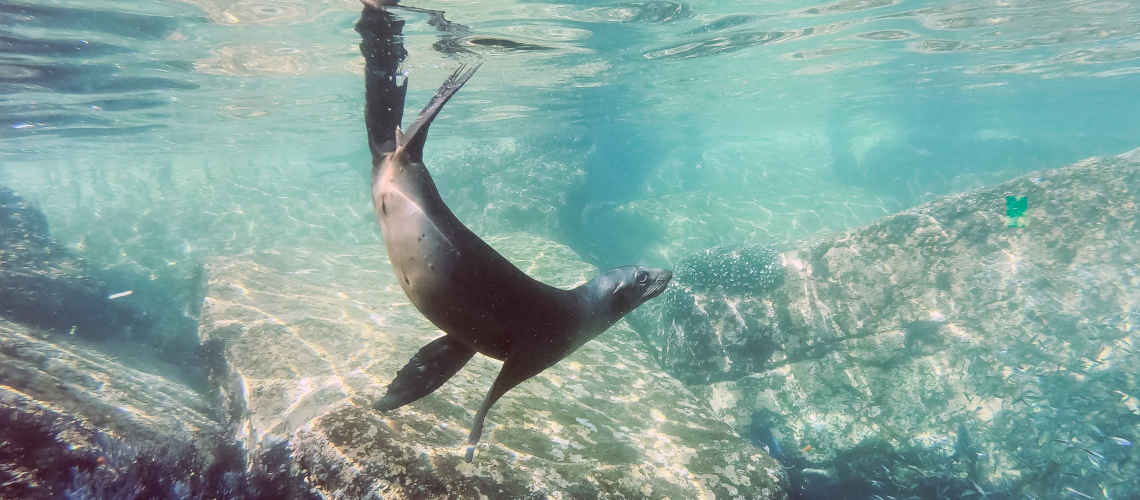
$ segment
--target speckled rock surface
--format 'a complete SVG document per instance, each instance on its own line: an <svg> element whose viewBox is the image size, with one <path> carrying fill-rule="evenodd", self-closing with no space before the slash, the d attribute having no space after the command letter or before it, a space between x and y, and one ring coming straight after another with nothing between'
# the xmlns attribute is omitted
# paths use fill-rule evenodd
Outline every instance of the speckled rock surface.
<svg viewBox="0 0 1140 500"><path fill-rule="evenodd" d="M753 311L773 348L765 366L750 376L697 389L724 419L743 431L755 412L769 422L795 462L833 481L851 480L870 493L936 498L936 484L983 488L989 494L1029 494L1036 498L1095 497L1128 498L1140 495L1140 393L1136 395L1140 314L1140 153L1140 149L1118 157L1089 159L1065 168L1030 174L993 187L936 200L835 237L811 241L781 255L787 281L762 300L770 303ZM1028 197L1023 227L1008 227L1006 196ZM736 310L710 317L711 333L734 321ZM665 330L660 315L641 324ZM754 300L745 294L731 300Z"/></svg>
<svg viewBox="0 0 1140 500"><path fill-rule="evenodd" d="M772 315L775 305L767 295L784 282L784 270L777 252L771 247L759 245L738 246L722 245L696 252L679 261L674 267L674 279L659 300L651 301L632 313L628 319L638 330L657 362L670 374L687 384L705 384L716 381L733 380L763 369L767 364L776 346L773 339L780 333L775 325L763 320Z"/></svg>
<svg viewBox="0 0 1140 500"><path fill-rule="evenodd" d="M780 465L745 441L677 381L661 372L624 322L562 362L509 392L492 410L472 464L462 462L463 445L473 416L500 364L479 355L436 393L408 406L381 414L368 407L404 363L423 345L441 334L412 307L396 284L380 244L316 254L293 250L214 260L209 264L210 290L203 312L202 335L227 342L229 415L236 431L254 454L269 443L289 442L298 472L329 498L365 498L373 491L385 499L458 498L487 499L569 498L785 498L786 477ZM563 288L583 282L593 271L563 247L530 236L515 235L487 240L525 271Z"/></svg>

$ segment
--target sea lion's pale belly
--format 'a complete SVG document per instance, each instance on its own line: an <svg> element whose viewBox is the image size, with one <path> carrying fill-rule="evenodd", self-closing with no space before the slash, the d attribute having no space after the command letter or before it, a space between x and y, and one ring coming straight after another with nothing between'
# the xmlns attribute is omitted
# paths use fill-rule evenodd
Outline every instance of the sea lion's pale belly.
<svg viewBox="0 0 1140 500"><path fill-rule="evenodd" d="M387 183L380 185L380 201L377 212L389 257L402 288L415 305L422 310L424 304L447 297L453 286L450 282L454 271L453 266L461 258L454 245L433 223L421 207L409 199L404 193Z"/></svg>
<svg viewBox="0 0 1140 500"><path fill-rule="evenodd" d="M452 216L432 212L432 208L415 203L412 196L382 170L381 181L374 188L375 212L380 223L389 257L401 287L412 303L429 321L467 346L495 359L504 359L513 346L509 325L500 325L492 308L497 301L487 299L503 292L480 285L487 276L473 271L481 268L476 255L465 255L457 249L463 244L451 240L462 235L447 236L433 220Z"/></svg>

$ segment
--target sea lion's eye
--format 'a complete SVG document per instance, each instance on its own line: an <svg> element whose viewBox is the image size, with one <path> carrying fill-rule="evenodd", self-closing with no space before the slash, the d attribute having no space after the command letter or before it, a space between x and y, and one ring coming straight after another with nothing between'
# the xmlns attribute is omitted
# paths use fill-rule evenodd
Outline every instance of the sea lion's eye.
<svg viewBox="0 0 1140 500"><path fill-rule="evenodd" d="M645 284L648 280L648 273L644 272L639 272L637 276L636 277L636 281L641 284Z"/></svg>

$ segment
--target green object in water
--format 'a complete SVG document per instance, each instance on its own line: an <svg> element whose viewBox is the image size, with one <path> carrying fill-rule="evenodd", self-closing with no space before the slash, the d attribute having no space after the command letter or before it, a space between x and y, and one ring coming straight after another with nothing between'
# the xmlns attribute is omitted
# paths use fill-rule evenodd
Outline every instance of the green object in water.
<svg viewBox="0 0 1140 500"><path fill-rule="evenodd" d="M1028 205L1027 197L1006 196L1007 218L1007 227L1025 227L1027 222L1025 216Z"/></svg>

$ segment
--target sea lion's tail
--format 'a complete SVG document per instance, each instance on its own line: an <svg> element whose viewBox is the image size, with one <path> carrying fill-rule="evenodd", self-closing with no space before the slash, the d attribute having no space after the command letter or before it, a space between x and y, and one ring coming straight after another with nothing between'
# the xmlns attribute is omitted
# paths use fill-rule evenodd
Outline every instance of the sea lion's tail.
<svg viewBox="0 0 1140 500"><path fill-rule="evenodd" d="M425 142L430 124L438 114L446 103L467 81L476 71L480 65L467 69L465 65L457 69L442 85L414 122L410 125L406 133L397 132L397 142L398 148L408 155L412 161L421 161Z"/></svg>

